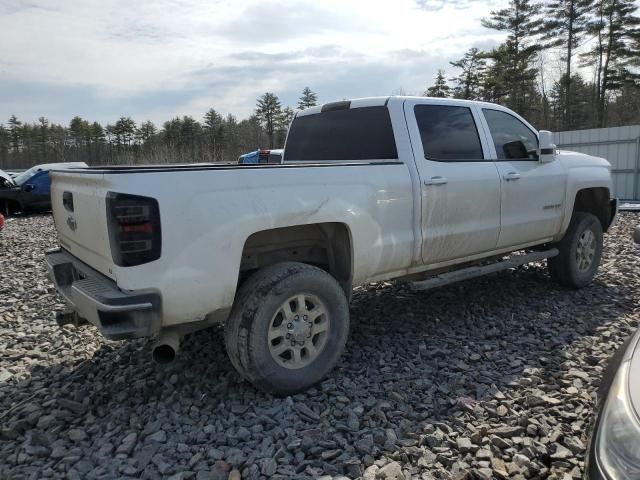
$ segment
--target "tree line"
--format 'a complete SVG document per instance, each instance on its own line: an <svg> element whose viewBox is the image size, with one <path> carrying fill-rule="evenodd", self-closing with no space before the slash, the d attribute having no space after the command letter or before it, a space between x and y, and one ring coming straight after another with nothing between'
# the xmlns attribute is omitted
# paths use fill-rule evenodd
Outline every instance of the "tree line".
<svg viewBox="0 0 640 480"><path fill-rule="evenodd" d="M423 95L490 101L507 106L526 118L537 127L556 131L624 125L640 123L640 19L634 0L511 0L506 8L494 11L481 21L484 27L506 33L506 40L488 52L472 47L460 59L449 62L456 74L450 78L442 68ZM233 115L223 116L211 107L199 121L190 116L177 117L164 123L160 129L149 120L138 124L128 116L106 126L77 117L72 119L68 126L57 125L42 117L35 123L22 122L13 114L5 125L0 124L0 168L24 168L40 163L60 161L85 161L89 164L202 162L233 161L241 154L259 147L282 147L295 110L282 104L274 93L268 92L258 98L254 113L247 119L239 120ZM317 105L317 94L305 86L297 105L299 110Z"/></svg>
<svg viewBox="0 0 640 480"><path fill-rule="evenodd" d="M492 12L481 21L484 27L507 33L505 41L488 52L472 48L461 58L449 64L458 71L454 77L448 78L444 69L439 70L432 85L424 92L429 96L482 100L505 105L528 119L537 127L559 131L640 123L640 19L637 15L637 7L633 0L554 0L543 2L528 0L511 0L506 8ZM549 83L548 76L555 71L557 80Z"/></svg>
<svg viewBox="0 0 640 480"><path fill-rule="evenodd" d="M160 129L150 120L138 124L129 117L122 117L113 124L103 126L97 122L90 122L77 116L72 119L67 127L50 122L44 117L40 117L36 123L21 122L14 114L9 118L6 126L0 123L0 168L25 168L42 163L69 161L84 161L92 165L234 161L243 153L265 147L281 147L284 143L288 127L295 112L291 107L283 107L275 94L268 92L258 98L254 114L247 119L239 121L232 114L224 117L213 108L209 109L199 121L190 116L177 117L165 122ZM317 105L317 96L309 87L305 87L297 105L298 110Z"/></svg>

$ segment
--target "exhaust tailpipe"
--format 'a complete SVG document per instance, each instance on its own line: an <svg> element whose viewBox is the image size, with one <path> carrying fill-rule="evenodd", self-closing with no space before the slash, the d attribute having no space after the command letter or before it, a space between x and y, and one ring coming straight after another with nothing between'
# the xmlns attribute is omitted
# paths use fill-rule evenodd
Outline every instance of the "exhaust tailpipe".
<svg viewBox="0 0 640 480"><path fill-rule="evenodd" d="M158 364L167 364L172 362L175 358L180 347L181 336L177 331L173 330L161 332L159 339L152 345L152 359Z"/></svg>

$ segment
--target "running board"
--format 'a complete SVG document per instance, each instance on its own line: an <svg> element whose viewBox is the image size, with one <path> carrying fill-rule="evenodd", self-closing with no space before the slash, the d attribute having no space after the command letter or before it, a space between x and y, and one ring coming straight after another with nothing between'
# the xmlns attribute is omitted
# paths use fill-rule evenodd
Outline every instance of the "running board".
<svg viewBox="0 0 640 480"><path fill-rule="evenodd" d="M504 270L517 267L529 263L539 261L556 256L559 252L555 247L549 250L533 252L527 254L514 256L507 259L486 265L469 267L440 274L421 281L411 283L411 288L415 290L425 290L442 286L463 280L469 279Z"/></svg>

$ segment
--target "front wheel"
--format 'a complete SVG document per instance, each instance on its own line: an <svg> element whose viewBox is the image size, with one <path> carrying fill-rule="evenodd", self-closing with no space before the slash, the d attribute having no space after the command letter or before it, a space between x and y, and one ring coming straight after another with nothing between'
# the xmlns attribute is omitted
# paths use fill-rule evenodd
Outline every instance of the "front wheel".
<svg viewBox="0 0 640 480"><path fill-rule="evenodd" d="M595 215L585 212L574 212L568 229L563 238L557 245L560 254L548 260L549 269L552 277L564 286L577 289L583 287L592 281L600 264L603 246L603 235L601 223Z"/></svg>
<svg viewBox="0 0 640 480"><path fill-rule="evenodd" d="M234 367L249 381L262 390L281 395L298 392L322 380L335 365L343 351L349 333L349 316L347 298L338 283L330 274L313 266L291 261L270 266L256 272L241 288L225 328L225 342L228 354Z"/></svg>

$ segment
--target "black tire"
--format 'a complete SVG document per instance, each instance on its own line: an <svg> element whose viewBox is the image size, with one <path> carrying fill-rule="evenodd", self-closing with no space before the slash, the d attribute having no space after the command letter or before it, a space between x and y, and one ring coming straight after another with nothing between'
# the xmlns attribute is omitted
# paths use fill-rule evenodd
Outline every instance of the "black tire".
<svg viewBox="0 0 640 480"><path fill-rule="evenodd" d="M576 289L584 287L592 281L600 264L603 246L603 233L601 224L596 216L587 212L574 212L568 229L563 238L556 246L560 254L548 260L548 265L551 277L563 286ZM595 251L590 262L587 267L581 269L577 256L579 244L583 235L593 235L595 244Z"/></svg>
<svg viewBox="0 0 640 480"><path fill-rule="evenodd" d="M349 332L349 311L346 296L336 280L329 273L310 265L293 262L284 262L264 268L252 275L241 287L225 327L225 341L227 352L234 367L247 380L261 390L280 395L287 395L306 389L323 379L333 368L343 352ZM314 358L307 349L308 364L294 368L287 368L280 363L289 361L272 353L274 340L268 340L269 330L278 320L277 315L282 316L282 305L293 305L286 301L301 294L317 299L326 313L322 318L328 322L326 333L322 335L322 345ZM289 322L282 317L279 328L288 328ZM309 312L309 321L305 323L311 329L315 321ZM303 341L314 341L317 337L310 334ZM282 355L290 354L293 362L293 347ZM282 342L295 342L295 338L287 340L283 337ZM300 308L294 299L296 313ZM299 341L295 348L301 349ZM304 309L309 308L305 302Z"/></svg>

